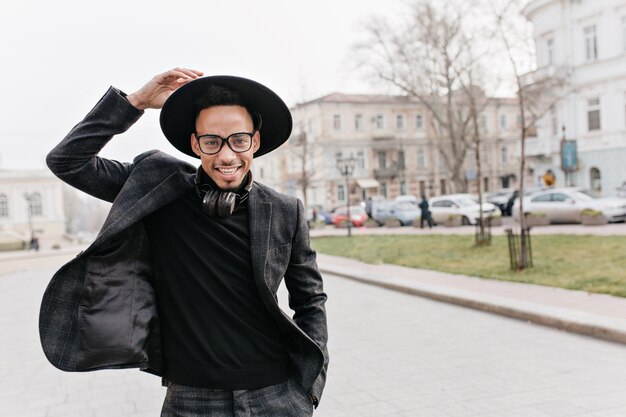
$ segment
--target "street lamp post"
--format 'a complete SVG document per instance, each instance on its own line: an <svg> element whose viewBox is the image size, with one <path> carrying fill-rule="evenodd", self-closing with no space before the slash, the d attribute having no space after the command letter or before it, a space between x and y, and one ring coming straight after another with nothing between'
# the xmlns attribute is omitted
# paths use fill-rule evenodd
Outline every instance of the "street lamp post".
<svg viewBox="0 0 626 417"><path fill-rule="evenodd" d="M336 163L337 168L341 175L345 177L345 187L346 185L345 194L346 198L347 220L348 235L350 238L351 234L352 222L350 212L349 187L349 177L353 174L355 167L356 163L356 159L354 157L344 158L337 158Z"/></svg>
<svg viewBox="0 0 626 417"><path fill-rule="evenodd" d="M30 235L29 248L34 236L34 232L32 220L32 203L33 195L28 193L24 193L23 195L24 197L27 202L27 211L28 225L30 233Z"/></svg>

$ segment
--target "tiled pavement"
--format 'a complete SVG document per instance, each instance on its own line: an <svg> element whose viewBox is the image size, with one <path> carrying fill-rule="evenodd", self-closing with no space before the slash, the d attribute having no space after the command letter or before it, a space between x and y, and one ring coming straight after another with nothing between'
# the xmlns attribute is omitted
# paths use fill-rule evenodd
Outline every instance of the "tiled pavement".
<svg viewBox="0 0 626 417"><path fill-rule="evenodd" d="M573 334L359 283L326 274L326 288L329 295L328 305L331 361L328 384L316 417L365 416L562 417L626 417L626 346ZM51 274L62 262L56 257L22 263L15 261L9 268L0 263L0 326L3 341L0 345L0 416L25 417L158 416L164 392L157 378L134 370L72 374L59 371L47 363L40 349L37 333L37 311L42 292Z"/></svg>

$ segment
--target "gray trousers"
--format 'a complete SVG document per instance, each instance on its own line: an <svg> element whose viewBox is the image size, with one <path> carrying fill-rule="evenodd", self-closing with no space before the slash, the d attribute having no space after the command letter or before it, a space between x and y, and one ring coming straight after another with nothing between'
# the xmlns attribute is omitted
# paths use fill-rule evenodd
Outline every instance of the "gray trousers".
<svg viewBox="0 0 626 417"><path fill-rule="evenodd" d="M169 384L160 417L312 417L314 408L303 388L295 380L290 379L282 383L254 390L226 390L199 388L173 384Z"/></svg>

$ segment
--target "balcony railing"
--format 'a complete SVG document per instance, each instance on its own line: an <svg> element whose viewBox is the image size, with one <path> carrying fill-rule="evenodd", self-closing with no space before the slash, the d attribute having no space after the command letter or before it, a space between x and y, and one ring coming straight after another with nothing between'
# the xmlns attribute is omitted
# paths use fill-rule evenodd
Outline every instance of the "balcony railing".
<svg viewBox="0 0 626 417"><path fill-rule="evenodd" d="M376 169L374 171L374 177L377 179L385 180L386 179L391 179L397 177L399 174L400 169L396 166L392 166L394 167L388 167Z"/></svg>

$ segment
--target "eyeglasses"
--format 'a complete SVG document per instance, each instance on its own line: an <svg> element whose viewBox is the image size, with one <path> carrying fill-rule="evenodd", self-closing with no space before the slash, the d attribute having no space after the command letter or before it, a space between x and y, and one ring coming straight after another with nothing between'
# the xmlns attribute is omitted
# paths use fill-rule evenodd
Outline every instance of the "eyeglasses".
<svg viewBox="0 0 626 417"><path fill-rule="evenodd" d="M213 155L219 153L226 142L231 150L237 153L242 153L251 149L252 143L252 138L256 133L256 131L252 132L253 133L243 132L234 133L225 138L218 135L207 134L198 136L194 134L199 145L201 152L208 155Z"/></svg>

